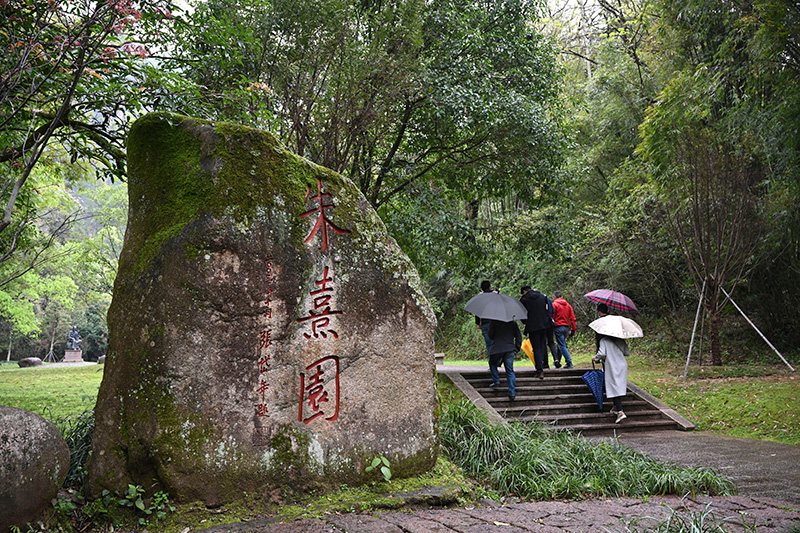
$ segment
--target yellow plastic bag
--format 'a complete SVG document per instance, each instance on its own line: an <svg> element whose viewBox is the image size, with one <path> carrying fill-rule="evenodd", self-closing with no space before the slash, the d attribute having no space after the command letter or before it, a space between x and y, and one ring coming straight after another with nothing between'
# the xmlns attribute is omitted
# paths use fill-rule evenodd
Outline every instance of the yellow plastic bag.
<svg viewBox="0 0 800 533"><path fill-rule="evenodd" d="M534 356L530 339L525 339L522 343L521 347L522 349L533 363L535 364Z"/></svg>

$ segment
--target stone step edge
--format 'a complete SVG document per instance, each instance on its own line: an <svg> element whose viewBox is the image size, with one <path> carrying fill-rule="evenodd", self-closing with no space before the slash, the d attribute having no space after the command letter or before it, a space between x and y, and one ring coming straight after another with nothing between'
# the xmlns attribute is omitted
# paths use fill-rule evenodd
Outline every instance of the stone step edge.
<svg viewBox="0 0 800 533"><path fill-rule="evenodd" d="M584 381L571 382L573 383L564 382L554 383L552 379L548 382L547 380L542 381L536 380L531 381L517 380L516 387L534 391L561 390L566 392L586 390L587 385ZM479 384L472 382L471 384L476 390L487 391L492 390L489 380ZM503 379L500 383L500 388L507 388L507 382Z"/></svg>
<svg viewBox="0 0 800 533"><path fill-rule="evenodd" d="M597 420L601 421L614 419L614 416L607 412L597 413L579 413L560 415L548 415L526 414L524 412L512 419L522 421L537 420L547 423L552 422L580 420L592 421ZM660 412L651 410L643 411L625 411L628 419L633 420L640 420L644 419L657 420L666 420L673 424L675 423L670 419L665 419ZM501 415L508 413L510 417L514 413L507 410L501 410Z"/></svg>
<svg viewBox="0 0 800 533"><path fill-rule="evenodd" d="M588 391L584 394L566 394L544 395L529 395L521 393L518 388L515 396L518 403L525 401L538 402L536 403L559 401L568 401L571 403L550 404L555 407L560 407L566 405L598 405L593 396ZM503 401L507 401L507 391L502 389L501 393L497 393L491 396L483 395L490 403L494 403ZM650 405L650 403L631 394L625 396L623 402L638 405ZM603 403L612 403L606 399Z"/></svg>
<svg viewBox="0 0 800 533"><path fill-rule="evenodd" d="M553 430L569 430L578 432L587 431L602 431L606 430L619 429L623 430L628 429L636 430L649 429L678 429L674 421L668 420L662 420L651 422L637 422L626 419L619 424L612 422L605 424L566 424L562 425L554 424L547 424L547 428Z"/></svg>
<svg viewBox="0 0 800 533"><path fill-rule="evenodd" d="M496 409L502 409L505 411L526 411L543 414L559 411L579 411L585 414L609 414L609 405L604 405L602 411L597 408L597 403L593 402L577 403L566 403L551 405L539 405L535 403L528 405L527 399L518 397L512 402L507 398L503 399L489 400L489 404ZM651 405L642 400L629 400L624 403L625 411L654 413L661 414L660 412L653 409Z"/></svg>

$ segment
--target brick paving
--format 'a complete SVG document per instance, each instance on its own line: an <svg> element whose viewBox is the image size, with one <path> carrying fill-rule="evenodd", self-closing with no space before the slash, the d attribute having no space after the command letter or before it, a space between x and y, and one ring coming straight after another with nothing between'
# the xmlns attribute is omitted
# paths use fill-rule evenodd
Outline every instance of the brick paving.
<svg viewBox="0 0 800 533"><path fill-rule="evenodd" d="M645 500L626 498L563 502L501 503L483 500L480 505L447 509L431 509L366 513L333 514L321 519L307 519L284 523L227 525L202 531L235 531L241 533L522 533L530 532L546 533L598 531L628 533L648 531L670 519L672 523L705 524L703 531L719 531L709 526L716 525L731 533L747 532L782 533L800 527L800 510L787 506L787 502L742 496L720 497L697 496L693 497L659 496Z"/></svg>

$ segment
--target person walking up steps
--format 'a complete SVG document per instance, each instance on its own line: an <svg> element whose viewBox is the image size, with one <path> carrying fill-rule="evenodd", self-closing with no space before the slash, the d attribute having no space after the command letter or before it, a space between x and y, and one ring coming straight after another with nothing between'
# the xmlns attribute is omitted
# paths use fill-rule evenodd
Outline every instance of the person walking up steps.
<svg viewBox="0 0 800 533"><path fill-rule="evenodd" d="M481 332L485 342L487 358L490 358L492 340L489 335L489 326L490 320L481 318L476 315L475 320L476 326ZM480 285L481 291L485 293L492 292L496 292L491 290L491 282L488 280L483 280ZM499 386L499 378L496 382L494 378L490 386L493 388ZM491 370L491 363L490 368Z"/></svg>
<svg viewBox="0 0 800 533"><path fill-rule="evenodd" d="M622 398L626 395L627 385L628 367L626 359L630 352L627 343L624 339L599 334L599 349L593 360L597 362L603 362L605 377L604 381L606 397L612 400L614 404L611 413L616 415L615 423L619 423L627 417L623 410L622 403Z"/></svg>
<svg viewBox="0 0 800 533"><path fill-rule="evenodd" d="M542 293L547 300L550 319L550 325L547 331L547 345L553 358L554 368L561 368L560 358L560 354L554 338L554 331L555 325L553 320L554 310L553 303L549 297L546 294ZM543 366L545 369L549 368L547 354L546 352Z"/></svg>
<svg viewBox="0 0 800 533"><path fill-rule="evenodd" d="M555 337L560 355L564 357L566 369L573 368L573 363L567 347L567 338L575 334L577 328L575 315L572 307L563 297L561 291L554 291L554 299L553 304L554 312L553 316ZM554 366L561 367L560 362L556 362Z"/></svg>
<svg viewBox="0 0 800 533"><path fill-rule="evenodd" d="M524 333L529 335L534 355L534 359L536 370L534 376L543 380L543 370L547 355L547 331L552 322L548 308L548 300L542 293L526 285L521 287L522 296L519 300L527 310L527 315L526 319L522 321L525 325Z"/></svg>
<svg viewBox="0 0 800 533"><path fill-rule="evenodd" d="M492 342L489 359L489 365L493 383L499 383L499 374L498 369L500 365L504 365L508 390L508 396L511 401L515 400L516 390L516 382L513 364L515 355L519 352L522 342L522 336L516 322L504 322L491 319L488 332Z"/></svg>

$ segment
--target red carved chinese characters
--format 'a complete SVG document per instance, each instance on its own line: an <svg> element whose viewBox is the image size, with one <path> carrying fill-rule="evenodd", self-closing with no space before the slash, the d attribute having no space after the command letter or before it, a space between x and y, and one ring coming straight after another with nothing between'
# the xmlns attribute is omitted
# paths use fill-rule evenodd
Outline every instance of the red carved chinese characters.
<svg viewBox="0 0 800 533"><path fill-rule="evenodd" d="M339 408L339 356L327 356L307 366L304 372L300 374L300 403L298 417L298 421L308 424L314 420L320 418L330 421L338 420Z"/></svg>
<svg viewBox="0 0 800 533"><path fill-rule="evenodd" d="M329 355L309 365L300 374L300 400L298 418L300 422L308 424L316 420L336 421L339 415L339 356ZM328 258L323 258L320 265L323 269L320 279L314 279L315 287L308 292L306 316L297 319L298 324L305 324L307 328L302 335L309 341L327 341L326 347L339 340L335 316L343 314L342 309L337 309L333 267ZM316 222L305 241L306 245L319 234L320 238L319 250L326 253L329 249L328 228L342 236L350 231L337 227L328 217L328 212L335 207L331 199L331 194L322 192L322 180L318 179L318 187L316 196L312 196L312 188L308 187L305 200L310 199L316 204L314 208L302 214L301 217L308 217L316 213Z"/></svg>
<svg viewBox="0 0 800 533"><path fill-rule="evenodd" d="M318 178L318 188L317 195L310 199L318 202L318 206L302 214L301 217L306 217L314 213L318 214L314 227L304 242L307 243L321 230L321 234L322 242L320 248L321 252L328 250L328 227L338 234L346 234L350 231L337 227L331 220L327 218L326 209L331 209L336 206L332 203L325 206L325 200L331 198L330 194L322 192L322 181ZM306 195L306 199L309 199L311 192L311 188L309 185Z"/></svg>
<svg viewBox="0 0 800 533"><path fill-rule="evenodd" d="M265 325L259 333L259 342L257 353L258 381L255 389L257 401L255 409L256 418L269 417L269 410L266 398L270 386L266 376L271 367L271 362L272 356L270 348L273 342L271 325L272 313L272 308L271 306L273 294L271 285L274 281L274 271L272 259L268 258L266 265L266 276L269 284L266 288L266 305L263 315L265 321ZM264 434L263 428L257 427L254 431L254 442L262 438L256 439L257 434L263 438Z"/></svg>
<svg viewBox="0 0 800 533"><path fill-rule="evenodd" d="M325 266L321 280L316 280L315 283L319 288L308 293L313 299L313 310L308 310L308 316L302 317L297 320L297 323L310 322L312 332L303 334L306 339L317 338L327 339L329 334L338 340L338 334L335 330L331 328L331 316L341 314L341 310L332 310L330 304L333 293L333 274L328 266Z"/></svg>

